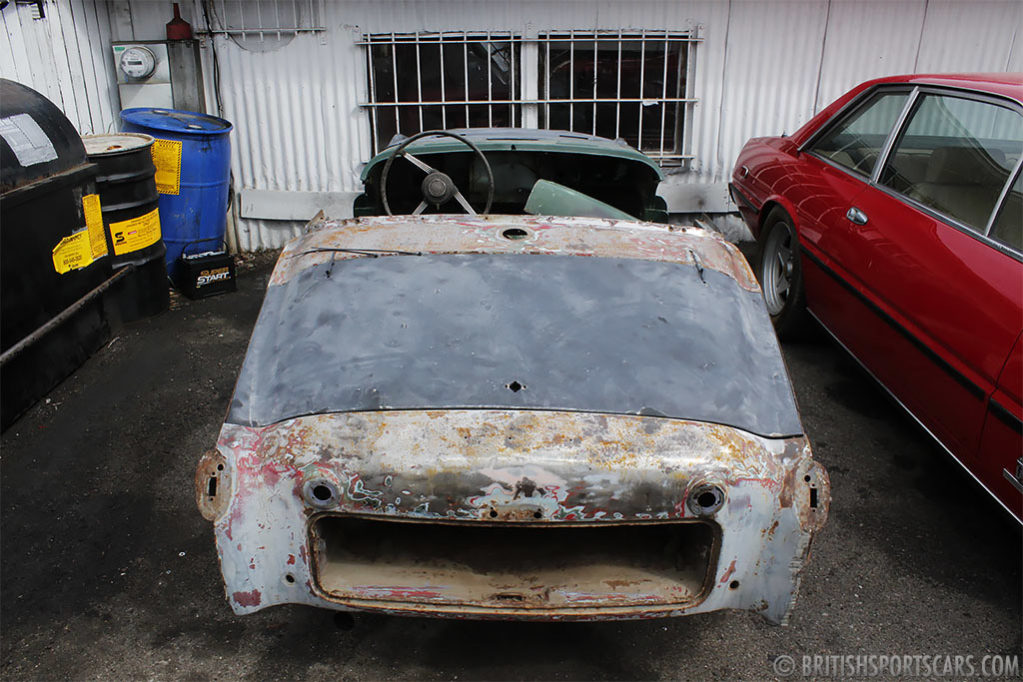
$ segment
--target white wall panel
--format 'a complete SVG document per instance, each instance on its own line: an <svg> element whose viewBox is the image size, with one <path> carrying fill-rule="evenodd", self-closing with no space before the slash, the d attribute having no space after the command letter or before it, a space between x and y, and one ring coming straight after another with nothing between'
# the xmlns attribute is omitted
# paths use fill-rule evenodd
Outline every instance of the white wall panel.
<svg viewBox="0 0 1023 682"><path fill-rule="evenodd" d="M919 55L914 72L973 72L1006 71L1010 65L1010 47L1015 37L1023 28L1023 2L992 2L981 0L962 1L944 0L929 0L920 43Z"/></svg>
<svg viewBox="0 0 1023 682"><path fill-rule="evenodd" d="M814 109L815 114L857 84L868 79L889 75L913 73L919 46L918 38L922 29L927 0L912 0L895 3L888 0L832 0L829 6L828 28L824 40L823 60Z"/></svg>
<svg viewBox="0 0 1023 682"><path fill-rule="evenodd" d="M110 21L107 11L107 3L100 0L52 0L44 4L44 17L35 19L32 6L11 3L0 12L5 33L0 39L0 77L17 81L42 93L61 109L80 133L89 134L111 130L116 126L117 96L110 48Z"/></svg>
<svg viewBox="0 0 1023 682"><path fill-rule="evenodd" d="M721 119L716 132L718 148L712 164L704 168L704 175L712 181L726 180L739 149L749 137L793 132L797 126L812 116L827 16L827 3L790 2L732 2L725 51L724 88L721 107Z"/></svg>

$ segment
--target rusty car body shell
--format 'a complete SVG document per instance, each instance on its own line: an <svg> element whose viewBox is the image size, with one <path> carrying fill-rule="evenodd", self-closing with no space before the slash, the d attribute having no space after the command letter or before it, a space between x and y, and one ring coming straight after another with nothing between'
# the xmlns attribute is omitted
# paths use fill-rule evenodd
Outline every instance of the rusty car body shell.
<svg viewBox="0 0 1023 682"><path fill-rule="evenodd" d="M705 230L610 219L439 215L317 220L279 256L217 447L202 456L195 479L197 505L213 526L228 600L239 615L281 603L439 617L551 620L599 620L676 616L728 608L753 610L776 624L787 621L814 535L826 521L831 496L826 472L812 457L756 281L735 246ZM546 284L549 302L536 302Z"/></svg>

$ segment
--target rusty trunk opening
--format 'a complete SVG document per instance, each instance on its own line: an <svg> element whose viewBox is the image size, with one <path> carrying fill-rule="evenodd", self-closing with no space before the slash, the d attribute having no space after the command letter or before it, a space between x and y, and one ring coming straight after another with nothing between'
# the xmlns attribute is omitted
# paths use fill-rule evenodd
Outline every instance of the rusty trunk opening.
<svg viewBox="0 0 1023 682"><path fill-rule="evenodd" d="M602 525L446 523L368 519L326 514L316 519L311 526L316 586L326 599L369 608L376 601L382 609L400 604L430 612L431 607L476 607L489 611L528 610L537 614L606 607L647 609L651 607L688 606L701 601L710 587L717 558L720 530L715 524L697 521Z"/></svg>

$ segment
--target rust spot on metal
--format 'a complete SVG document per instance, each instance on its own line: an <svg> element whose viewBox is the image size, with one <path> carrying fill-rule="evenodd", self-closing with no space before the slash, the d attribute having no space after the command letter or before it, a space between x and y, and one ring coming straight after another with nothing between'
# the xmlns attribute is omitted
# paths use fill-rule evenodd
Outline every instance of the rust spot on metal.
<svg viewBox="0 0 1023 682"><path fill-rule="evenodd" d="M252 607L259 606L261 602L261 595L259 589L252 589L254 590L243 592L239 591L232 593L232 599L241 606Z"/></svg>
<svg viewBox="0 0 1023 682"><path fill-rule="evenodd" d="M724 274L749 291L758 291L759 287L745 259L737 249L718 234L697 228L674 232L663 224L583 218L562 218L551 220L533 216L481 216L477 217L421 215L314 220L307 226L306 233L285 248L271 277L271 284L282 284L306 268L333 260L366 257L356 253L330 252L329 249L348 248L407 250L435 254L458 253L494 253L568 255L625 258L693 264L697 259L701 266ZM529 230L533 235L527 240L507 240L501 234L508 228Z"/></svg>
<svg viewBox="0 0 1023 682"><path fill-rule="evenodd" d="M761 596L768 620L783 621L791 606L813 533L826 519L831 494L825 471L813 461L805 438L770 439L720 425L650 416L477 409L319 414L288 420L261 429L225 424L218 445L230 463L235 498L215 523L223 565L235 568L224 576L237 613L276 604L298 600L319 606L450 617L546 619L597 619L669 616L726 608L747 608ZM634 539L655 528L698 523L714 529L714 541L696 543L687 569L658 564L663 558ZM708 520L698 521L686 504L690 494L709 480L723 489L726 503ZM303 485L318 478L337 482L337 504L320 511L302 497ZM315 531L324 517L371 522L370 531L352 537L347 529ZM490 563L469 571L472 561L488 561L479 546L494 542ZM616 539L594 543L574 537L578 530ZM573 553L600 545L601 556L577 558ZM742 589L712 589L716 575L725 584L742 584ZM567 573L557 563L562 560L579 562Z"/></svg>
<svg viewBox="0 0 1023 682"><path fill-rule="evenodd" d="M214 521L223 515L228 506L231 495L231 481L230 472L225 459L215 448L204 453L200 459L195 476L195 487L196 503L203 517L209 521Z"/></svg>
<svg viewBox="0 0 1023 682"><path fill-rule="evenodd" d="M728 568L725 572L719 582L721 585L727 582L735 572L736 568L736 560L733 559L730 564Z"/></svg>

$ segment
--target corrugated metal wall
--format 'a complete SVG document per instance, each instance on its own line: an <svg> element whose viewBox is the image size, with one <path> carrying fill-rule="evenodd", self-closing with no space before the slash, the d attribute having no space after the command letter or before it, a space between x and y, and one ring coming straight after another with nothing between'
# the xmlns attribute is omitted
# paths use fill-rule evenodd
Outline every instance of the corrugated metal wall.
<svg viewBox="0 0 1023 682"><path fill-rule="evenodd" d="M0 12L5 35L0 39L0 77L20 82L39 91L61 108L81 134L99 133L114 129L119 106L110 48L111 26L107 4L101 0L51 0L44 4L42 18L34 6L11 3Z"/></svg>
<svg viewBox="0 0 1023 682"><path fill-rule="evenodd" d="M529 35L548 30L652 29L685 30L699 27L703 42L696 48L695 105L692 120L694 163L689 171L670 174L661 190L674 211L690 213L729 210L726 180L741 145L751 136L792 132L841 93L862 80L885 74L934 71L1023 71L1023 37L1016 38L1023 21L1023 3L1013 0L843 0L621 1L391 0L332 1L298 0L313 7L325 31L264 40L218 35L204 42L204 83L212 89L213 49L215 45L224 115L235 124L232 165L243 217L238 223L236 242L243 250L279 246L300 229L301 221L258 219L291 216L311 217L317 206L329 205L331 214L343 214L358 191L360 164L370 155L369 115L358 106L367 96L365 55L355 43L363 33L454 30L514 31ZM90 55L94 67L82 77L96 80L85 92L109 92L113 66L108 57L111 28L115 39L161 39L170 4L141 1L51 0L46 6L74 8L71 27L62 19L54 40L74 35L79 52ZM101 102L83 104L65 86L74 76L39 88L81 117L88 109L91 128L109 120ZM201 0L183 6L185 17L198 31L206 27ZM27 52L11 35L11 4L2 14L8 26L8 50ZM23 69L14 77L32 85L33 72ZM204 7L215 16L223 0L215 0ZM216 98L210 89L206 100L212 108ZM19 21L27 8L17 8Z"/></svg>

